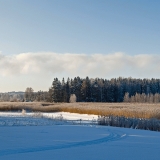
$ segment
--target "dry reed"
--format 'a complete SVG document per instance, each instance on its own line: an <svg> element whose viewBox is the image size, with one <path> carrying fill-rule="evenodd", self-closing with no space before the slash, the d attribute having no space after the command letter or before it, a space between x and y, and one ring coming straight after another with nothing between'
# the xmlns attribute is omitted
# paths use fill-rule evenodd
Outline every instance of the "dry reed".
<svg viewBox="0 0 160 160"><path fill-rule="evenodd" d="M0 102L0 111L22 111L23 108L27 111L49 112L67 112L85 114L105 115L106 116L121 116L133 118L147 118L145 119L153 118L160 119L160 104L138 103L51 103L33 102Z"/></svg>

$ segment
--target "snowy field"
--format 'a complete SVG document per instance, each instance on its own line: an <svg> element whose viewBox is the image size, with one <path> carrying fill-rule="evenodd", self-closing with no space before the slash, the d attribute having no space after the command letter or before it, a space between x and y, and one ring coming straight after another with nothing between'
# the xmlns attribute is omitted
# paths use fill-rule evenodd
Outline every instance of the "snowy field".
<svg viewBox="0 0 160 160"><path fill-rule="evenodd" d="M36 119L34 115L22 115L22 113L0 113L0 159L6 160L10 159L21 160L45 159L50 160L50 159L61 160L91 160L118 160L159 160L160 140L160 132L147 131L143 130L138 130L104 126L99 126L93 123L93 118L95 123L96 117L85 115L78 115L65 113L57 113L57 115L50 114L51 119L45 118L41 118L42 115L38 114ZM69 121L63 120L59 117L70 120ZM88 123L82 123L84 122L88 121ZM47 117L48 115L44 115ZM56 120L54 119L56 116ZM75 121L76 123L72 123Z"/></svg>

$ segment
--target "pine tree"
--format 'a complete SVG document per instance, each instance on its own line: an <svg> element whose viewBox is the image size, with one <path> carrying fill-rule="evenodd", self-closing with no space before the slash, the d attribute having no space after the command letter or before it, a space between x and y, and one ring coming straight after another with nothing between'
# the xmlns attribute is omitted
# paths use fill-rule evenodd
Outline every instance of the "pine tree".
<svg viewBox="0 0 160 160"><path fill-rule="evenodd" d="M55 78L52 84L53 95L52 96L54 102L62 102L62 90L60 89L62 89L60 81L59 82L58 78Z"/></svg>

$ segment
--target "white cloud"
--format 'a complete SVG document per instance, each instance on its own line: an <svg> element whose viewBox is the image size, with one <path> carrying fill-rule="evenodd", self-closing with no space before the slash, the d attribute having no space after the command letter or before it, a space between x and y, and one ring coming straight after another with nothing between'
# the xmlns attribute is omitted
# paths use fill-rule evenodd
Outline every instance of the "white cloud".
<svg viewBox="0 0 160 160"><path fill-rule="evenodd" d="M50 81L55 77L59 77L60 79L63 77L67 78L68 77L73 77L77 76L84 77L88 76L92 78L98 77L107 79L119 77L119 76L124 77L145 78L160 78L160 55L149 55L145 54L135 55L128 55L120 52L112 54L89 54L91 55L83 54L74 54L66 53L62 54L56 53L48 53L41 52L39 53L23 53L15 55L4 55L0 52L0 61L1 87L5 88L3 84L7 85L7 80L4 84L5 79L10 78L16 82L15 88L25 82L26 86L33 86L37 85L37 90L46 88L50 86ZM39 83L35 82L41 80ZM15 90L14 88L10 90Z"/></svg>
<svg viewBox="0 0 160 160"><path fill-rule="evenodd" d="M122 53L121 52L112 54L93 54L89 55L83 54L73 54L67 53L63 54L55 53L46 53L23 53L16 55L9 55L7 56L0 54L0 72L2 76L11 76L24 75L47 76L61 76L65 75L73 77L78 76L86 77L84 76L95 77L99 77L108 78L121 76L126 77L133 76L131 77L144 78L159 77L160 65L160 55L135 55L133 56Z"/></svg>

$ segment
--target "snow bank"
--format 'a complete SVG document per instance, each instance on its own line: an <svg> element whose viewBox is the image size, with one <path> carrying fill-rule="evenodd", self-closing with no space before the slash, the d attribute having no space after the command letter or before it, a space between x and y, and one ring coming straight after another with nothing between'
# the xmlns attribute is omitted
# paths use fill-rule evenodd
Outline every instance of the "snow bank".
<svg viewBox="0 0 160 160"><path fill-rule="evenodd" d="M63 119L70 120L89 120L89 121L93 120L97 120L98 118L98 116L96 115L80 114L75 113L63 112L46 113L38 112L27 113L21 112L23 113L19 112L0 112L0 116L8 117L6 116L15 117L20 117L24 116L22 117L31 116L35 116L37 115L48 118L53 118L51 119L62 117Z"/></svg>

